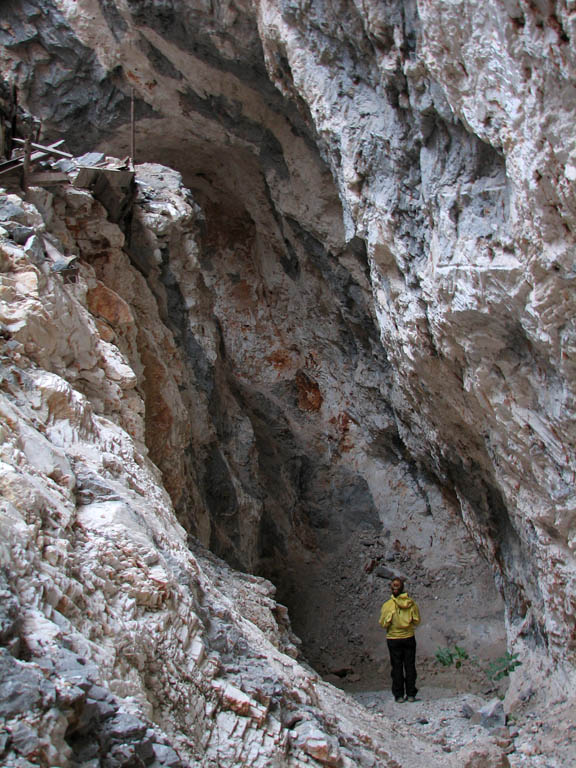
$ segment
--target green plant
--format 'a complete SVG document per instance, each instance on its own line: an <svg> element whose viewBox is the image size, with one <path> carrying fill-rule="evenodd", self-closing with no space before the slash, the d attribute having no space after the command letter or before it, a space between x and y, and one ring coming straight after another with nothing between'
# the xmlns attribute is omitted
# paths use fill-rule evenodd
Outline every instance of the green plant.
<svg viewBox="0 0 576 768"><path fill-rule="evenodd" d="M436 650L435 657L437 662L446 668L454 665L456 669L461 669L463 661L467 660L474 666L481 670L492 681L498 681L507 676L512 671L522 664L518 659L518 653L511 654L507 652L502 656L490 662L486 666L482 666L475 657L471 657L466 650L456 645L449 647L440 647Z"/></svg>
<svg viewBox="0 0 576 768"><path fill-rule="evenodd" d="M515 669L523 663L518 660L518 654L506 652L504 655L489 663L486 669L486 673L489 679L494 681L498 681L507 676Z"/></svg>
<svg viewBox="0 0 576 768"><path fill-rule="evenodd" d="M458 670L462 665L463 661L469 658L469 654L462 648L456 645L452 646L454 647L438 648L435 655L436 660L443 666L448 667L454 665Z"/></svg>

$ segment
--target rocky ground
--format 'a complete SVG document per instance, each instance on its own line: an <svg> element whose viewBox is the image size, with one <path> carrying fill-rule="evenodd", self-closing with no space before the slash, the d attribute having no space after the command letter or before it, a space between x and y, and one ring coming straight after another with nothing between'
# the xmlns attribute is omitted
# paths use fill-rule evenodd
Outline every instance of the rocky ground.
<svg viewBox="0 0 576 768"><path fill-rule="evenodd" d="M433 672L426 675L415 702L396 703L388 689L359 690L363 680L351 685L351 695L372 714L376 714L393 732L403 736L417 737L419 742L438 745L447 753L457 752L472 761L470 765L518 768L565 768L576 764L576 750L573 743L574 731L574 711L567 705L559 706L554 727L544 712L521 710L505 715L494 690L457 674L437 674Z"/></svg>

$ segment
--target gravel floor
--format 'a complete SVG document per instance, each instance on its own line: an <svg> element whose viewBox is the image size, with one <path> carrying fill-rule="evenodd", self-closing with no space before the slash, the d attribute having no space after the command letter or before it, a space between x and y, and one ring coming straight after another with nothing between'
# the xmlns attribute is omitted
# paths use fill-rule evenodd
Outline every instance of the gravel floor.
<svg viewBox="0 0 576 768"><path fill-rule="evenodd" d="M395 703L390 690L358 691L349 693L369 711L394 721L396 731L441 746L446 753L456 752L471 745L491 742L505 753L511 768L576 768L576 743L573 748L570 734L559 741L559 733L551 733L543 721L535 713L528 713L508 723L508 727L489 731L480 724L474 724L462 713L465 703L475 710L480 709L491 697L477 693L423 684L420 689L416 702ZM570 729L569 722L563 724Z"/></svg>
<svg viewBox="0 0 576 768"><path fill-rule="evenodd" d="M467 703L474 709L478 709L486 703L486 698L472 693L458 693L449 689L423 685L415 702L396 703L389 691L370 691L353 693L354 698L369 710L394 720L400 730L429 742L441 745L448 752L454 751L469 744L472 739L486 738L486 729L479 725L472 725L462 712L463 705Z"/></svg>

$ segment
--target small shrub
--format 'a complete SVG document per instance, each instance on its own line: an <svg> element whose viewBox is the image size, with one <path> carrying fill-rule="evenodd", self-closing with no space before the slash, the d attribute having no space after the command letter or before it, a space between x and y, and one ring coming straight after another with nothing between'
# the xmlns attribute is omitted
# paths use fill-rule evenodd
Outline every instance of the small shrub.
<svg viewBox="0 0 576 768"><path fill-rule="evenodd" d="M451 648L450 647L442 648L438 648L435 655L436 660L443 666L448 667L454 665L458 670L462 665L462 661L463 661L469 658L469 654L462 648L456 645Z"/></svg>
<svg viewBox="0 0 576 768"><path fill-rule="evenodd" d="M507 652L502 656L488 663L487 666L482 666L475 657L470 657L466 650L456 645L451 647L437 648L435 655L436 661L444 667L449 667L454 665L456 669L461 669L463 661L469 660L471 664L479 669L492 681L498 681L507 676L515 669L523 663L518 660L518 653L511 654Z"/></svg>
<svg viewBox="0 0 576 768"><path fill-rule="evenodd" d="M518 654L516 653L512 654L507 651L504 656L500 657L489 663L486 669L486 673L489 679L494 681L498 681L507 676L516 668L522 664L522 662L518 661Z"/></svg>
<svg viewBox="0 0 576 768"><path fill-rule="evenodd" d="M451 666L453 662L453 656L449 648L437 648L435 655L436 661L440 664L445 667Z"/></svg>

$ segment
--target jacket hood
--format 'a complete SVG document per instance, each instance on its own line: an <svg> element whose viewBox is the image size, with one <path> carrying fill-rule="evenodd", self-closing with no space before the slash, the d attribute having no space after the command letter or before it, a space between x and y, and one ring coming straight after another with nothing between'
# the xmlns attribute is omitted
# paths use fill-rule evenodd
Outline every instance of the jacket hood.
<svg viewBox="0 0 576 768"><path fill-rule="evenodd" d="M415 602L409 597L407 593L403 593L396 597L392 595L392 599L400 609L410 608Z"/></svg>

